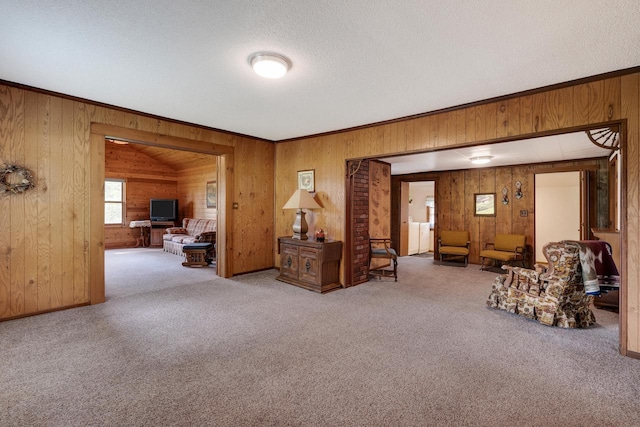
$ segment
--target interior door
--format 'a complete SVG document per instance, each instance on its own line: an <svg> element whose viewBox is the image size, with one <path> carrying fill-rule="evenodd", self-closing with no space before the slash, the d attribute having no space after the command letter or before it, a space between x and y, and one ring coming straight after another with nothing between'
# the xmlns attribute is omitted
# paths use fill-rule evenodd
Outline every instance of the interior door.
<svg viewBox="0 0 640 427"><path fill-rule="evenodd" d="M586 203L588 193L581 183L581 171L568 171L570 172L539 173L535 174L535 262L547 262L541 250L547 242L557 242L563 240L578 240L582 239L584 227L583 222L584 218L583 207Z"/></svg>

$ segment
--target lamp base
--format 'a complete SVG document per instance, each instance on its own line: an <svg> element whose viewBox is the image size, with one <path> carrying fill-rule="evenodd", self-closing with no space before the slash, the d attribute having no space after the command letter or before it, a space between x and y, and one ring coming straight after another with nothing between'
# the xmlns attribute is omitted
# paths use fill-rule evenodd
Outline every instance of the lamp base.
<svg viewBox="0 0 640 427"><path fill-rule="evenodd" d="M305 213L300 208L297 212L295 221L293 225L293 229L294 233L292 237L293 239L304 240L308 240L307 232L308 230L308 225L305 218Z"/></svg>

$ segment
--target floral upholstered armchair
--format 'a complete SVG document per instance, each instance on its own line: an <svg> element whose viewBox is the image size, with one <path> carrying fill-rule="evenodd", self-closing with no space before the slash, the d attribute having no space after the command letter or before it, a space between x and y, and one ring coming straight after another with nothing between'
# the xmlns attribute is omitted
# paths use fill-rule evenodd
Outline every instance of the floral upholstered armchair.
<svg viewBox="0 0 640 427"><path fill-rule="evenodd" d="M555 243L545 245L543 252L548 262L546 270L538 264L536 270L505 265L501 267L509 272L505 275L501 275L496 278L487 302L490 307L504 310L536 320L545 325L566 328L578 328L587 327L595 323L595 317L590 307L594 297L585 293L582 277L579 247L569 242Z"/></svg>

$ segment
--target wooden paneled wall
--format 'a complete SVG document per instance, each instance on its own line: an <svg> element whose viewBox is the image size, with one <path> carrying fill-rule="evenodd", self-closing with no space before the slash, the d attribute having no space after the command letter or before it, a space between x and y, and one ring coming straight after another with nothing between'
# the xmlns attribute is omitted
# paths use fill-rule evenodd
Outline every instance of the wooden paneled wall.
<svg viewBox="0 0 640 427"><path fill-rule="evenodd" d="M274 231L275 193L274 179L275 175L274 158L275 144L266 144L244 144L240 146L236 145L235 153L234 184L234 200L237 206L233 208L234 214L234 237L233 244L234 272L247 272L266 269L274 267L274 258L277 248ZM220 187L218 196L220 200ZM291 196L293 191L286 198ZM318 182L316 177L316 186Z"/></svg>
<svg viewBox="0 0 640 427"><path fill-rule="evenodd" d="M87 244L89 230L87 193L89 161L88 150L88 127L85 108L78 108L73 102L0 86L0 163L24 166L32 171L37 187L22 194L0 194L0 319L48 310L58 307L85 304L89 300Z"/></svg>
<svg viewBox="0 0 640 427"><path fill-rule="evenodd" d="M174 169L136 150L129 145L120 145L105 141L105 177L126 179L125 225L106 225L104 243L106 249L115 248L134 247L141 232L139 228L131 229L128 225L131 221L149 219L149 198L178 198L177 174Z"/></svg>
<svg viewBox="0 0 640 427"><path fill-rule="evenodd" d="M392 178L394 192L399 192L402 181L422 181L431 180L436 182L437 201L436 239L441 230L469 230L471 237L469 263L480 264L479 254L487 242L493 242L496 234L525 234L527 245L532 249L535 237L534 229L535 223L534 174L543 172L573 170L590 170L592 198L594 205L596 200L597 171L606 174L608 170L608 163L606 158L573 161L555 162L548 163L440 172L420 173L396 176ZM474 197L475 193L496 193L496 215L492 217L479 217L474 215ZM515 181L521 181L523 197L519 199L515 197ZM501 191L505 186L508 190L509 203L505 205L501 202L502 196ZM533 250L530 249L527 263L530 267L533 263ZM399 232L396 224L393 239L399 239ZM592 227L598 228L594 217ZM526 211L526 216L521 215L521 211ZM396 216L392 222L398 221Z"/></svg>
<svg viewBox="0 0 640 427"><path fill-rule="evenodd" d="M368 190L369 194L369 228L368 233L370 237L377 238L391 238L391 164L378 161L369 161L369 186ZM389 260L372 260L370 266L372 268L379 268L390 264Z"/></svg>
<svg viewBox="0 0 640 427"><path fill-rule="evenodd" d="M391 213L390 199L391 189L391 164L378 161L371 161L369 164L369 233L371 237L386 238L390 238L391 230L390 231Z"/></svg>
<svg viewBox="0 0 640 427"><path fill-rule="evenodd" d="M543 133L562 132L613 121L625 121L627 130L626 173L626 255L623 267L628 286L628 296L622 307L626 340L621 345L640 354L640 266L637 262L640 255L640 166L640 72L580 82L560 88L543 91L406 120L321 136L283 142L276 145L276 213L275 236L288 234L293 220L291 213L279 209L295 189L297 170L315 169L317 190L325 208L315 212L309 226L329 229L330 237L343 241L345 237L345 167L347 159L362 158L373 158L385 155L426 151L469 144L535 136ZM342 265L342 278L344 281L344 269Z"/></svg>
<svg viewBox="0 0 640 427"><path fill-rule="evenodd" d="M0 164L15 164L29 168L34 174L38 186L22 195L0 195L0 320L101 301L93 284L100 281L103 265L104 227L91 228L92 210L103 210L103 183L105 156L104 140L91 138L92 122L232 147L233 182L228 191L240 206L227 221L232 227L227 231L226 242L236 258L232 264L234 274L273 267L274 247L274 144L256 139L168 121L29 89L0 84Z"/></svg>
<svg viewBox="0 0 640 427"><path fill-rule="evenodd" d="M208 181L215 181L217 178L215 156L211 156L211 164L207 166L202 166L191 169L182 170L178 172L177 183L177 188L179 199L180 218L197 218L216 219L217 209L211 208L207 208L206 201L206 185Z"/></svg>

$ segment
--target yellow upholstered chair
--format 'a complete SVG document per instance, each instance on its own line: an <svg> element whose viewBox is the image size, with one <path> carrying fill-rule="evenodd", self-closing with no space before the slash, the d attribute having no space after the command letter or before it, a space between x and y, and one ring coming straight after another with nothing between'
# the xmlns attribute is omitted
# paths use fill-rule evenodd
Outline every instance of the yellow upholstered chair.
<svg viewBox="0 0 640 427"><path fill-rule="evenodd" d="M493 260L495 265L496 260L502 264L508 264L512 265L516 262L520 262L523 268L525 265L525 259L526 249L525 240L526 236L519 234L497 234L495 237L494 242L485 243L485 249L481 251L479 255L481 259L481 270L484 270L485 264L485 259Z"/></svg>
<svg viewBox="0 0 640 427"><path fill-rule="evenodd" d="M391 247L392 243L391 239L385 238L369 238L369 274L381 277L393 277L397 283L397 260L398 256L396 250ZM389 264L385 263L381 267L379 264L380 259L381 261L388 260ZM392 270L386 268L392 264Z"/></svg>
<svg viewBox="0 0 640 427"><path fill-rule="evenodd" d="M470 242L470 233L467 231L456 231L444 230L440 232L438 240L438 252L440 256L440 264L441 262L453 259L463 259L465 267L468 265L468 261Z"/></svg>

